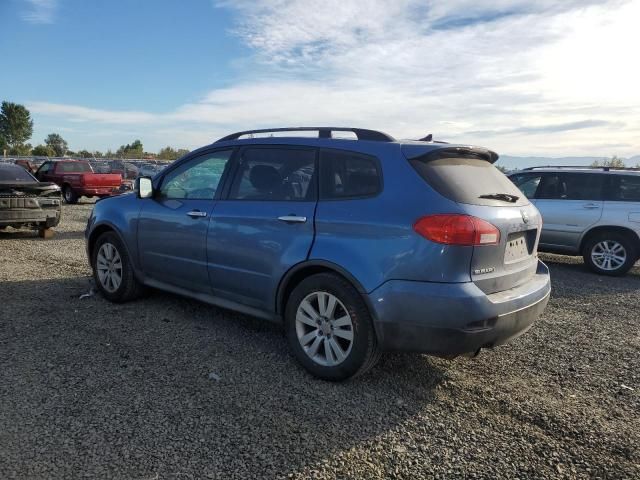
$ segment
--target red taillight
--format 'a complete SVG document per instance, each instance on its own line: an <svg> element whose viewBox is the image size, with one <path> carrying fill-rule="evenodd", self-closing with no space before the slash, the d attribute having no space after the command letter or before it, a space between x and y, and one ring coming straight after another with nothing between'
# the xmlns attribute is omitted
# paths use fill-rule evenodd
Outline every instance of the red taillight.
<svg viewBox="0 0 640 480"><path fill-rule="evenodd" d="M499 229L490 223L479 218L467 215L455 214L443 214L441 215L433 215L422 217L415 223L413 227L415 231L424 237L434 242L451 245L462 245L466 246L485 245L494 245L499 243L500 239L500 233Z"/></svg>

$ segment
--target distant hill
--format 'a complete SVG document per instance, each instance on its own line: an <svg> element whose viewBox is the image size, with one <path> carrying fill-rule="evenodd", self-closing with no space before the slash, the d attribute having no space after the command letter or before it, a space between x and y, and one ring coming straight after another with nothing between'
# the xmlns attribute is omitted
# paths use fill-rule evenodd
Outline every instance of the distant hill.
<svg viewBox="0 0 640 480"><path fill-rule="evenodd" d="M503 166L510 170L521 169L529 167L561 165L566 166L589 166L595 161L601 161L607 158L594 156L584 157L561 157L557 158L551 157L524 157L505 155L501 155L496 164ZM638 155L623 159L627 167L634 167L640 163L640 155Z"/></svg>

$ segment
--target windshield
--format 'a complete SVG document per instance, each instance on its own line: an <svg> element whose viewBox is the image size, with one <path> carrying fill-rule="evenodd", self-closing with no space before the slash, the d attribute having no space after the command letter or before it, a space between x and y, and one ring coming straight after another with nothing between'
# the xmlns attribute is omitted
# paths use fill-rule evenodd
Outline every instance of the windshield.
<svg viewBox="0 0 640 480"><path fill-rule="evenodd" d="M5 167L0 167L0 183L31 183L37 181L34 177L29 174L24 168L17 166L10 165Z"/></svg>

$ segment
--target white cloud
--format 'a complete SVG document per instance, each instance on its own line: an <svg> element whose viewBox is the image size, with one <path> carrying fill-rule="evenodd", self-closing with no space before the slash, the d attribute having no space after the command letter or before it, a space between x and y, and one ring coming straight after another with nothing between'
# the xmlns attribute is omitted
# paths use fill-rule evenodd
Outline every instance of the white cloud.
<svg viewBox="0 0 640 480"><path fill-rule="evenodd" d="M22 17L26 22L34 24L50 24L54 22L56 7L57 9L57 0L24 0L27 5L27 9L23 12Z"/></svg>
<svg viewBox="0 0 640 480"><path fill-rule="evenodd" d="M114 111L45 103L30 104L33 112L108 124L135 125L145 138L194 147L234 130L285 125L331 124L380 128L400 138L423 136L432 131L440 139L485 145L504 153L559 155L630 155L640 153L640 91L637 87L640 73L635 50L640 43L640 30L634 27L634 19L640 18L640 1L553 1L495 0L487 3L468 0L436 1L400 0L393 2L378 0L236 0L214 4L237 12L238 22L231 32L254 50L254 57L244 64L242 72L251 71L231 86L210 91L198 101L158 115L144 112Z"/></svg>

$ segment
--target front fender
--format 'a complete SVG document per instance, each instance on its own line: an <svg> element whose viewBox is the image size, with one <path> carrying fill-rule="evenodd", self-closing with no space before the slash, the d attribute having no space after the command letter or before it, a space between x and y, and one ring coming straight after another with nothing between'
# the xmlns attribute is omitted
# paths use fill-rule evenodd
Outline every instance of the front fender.
<svg viewBox="0 0 640 480"><path fill-rule="evenodd" d="M140 271L139 256L137 246L137 230L138 220L141 208L141 202L133 195L123 195L102 200L96 203L93 213L89 220L86 233L87 249L87 253L90 258L93 245L98 236L105 231L110 230L116 233L122 242L131 261L137 275Z"/></svg>

